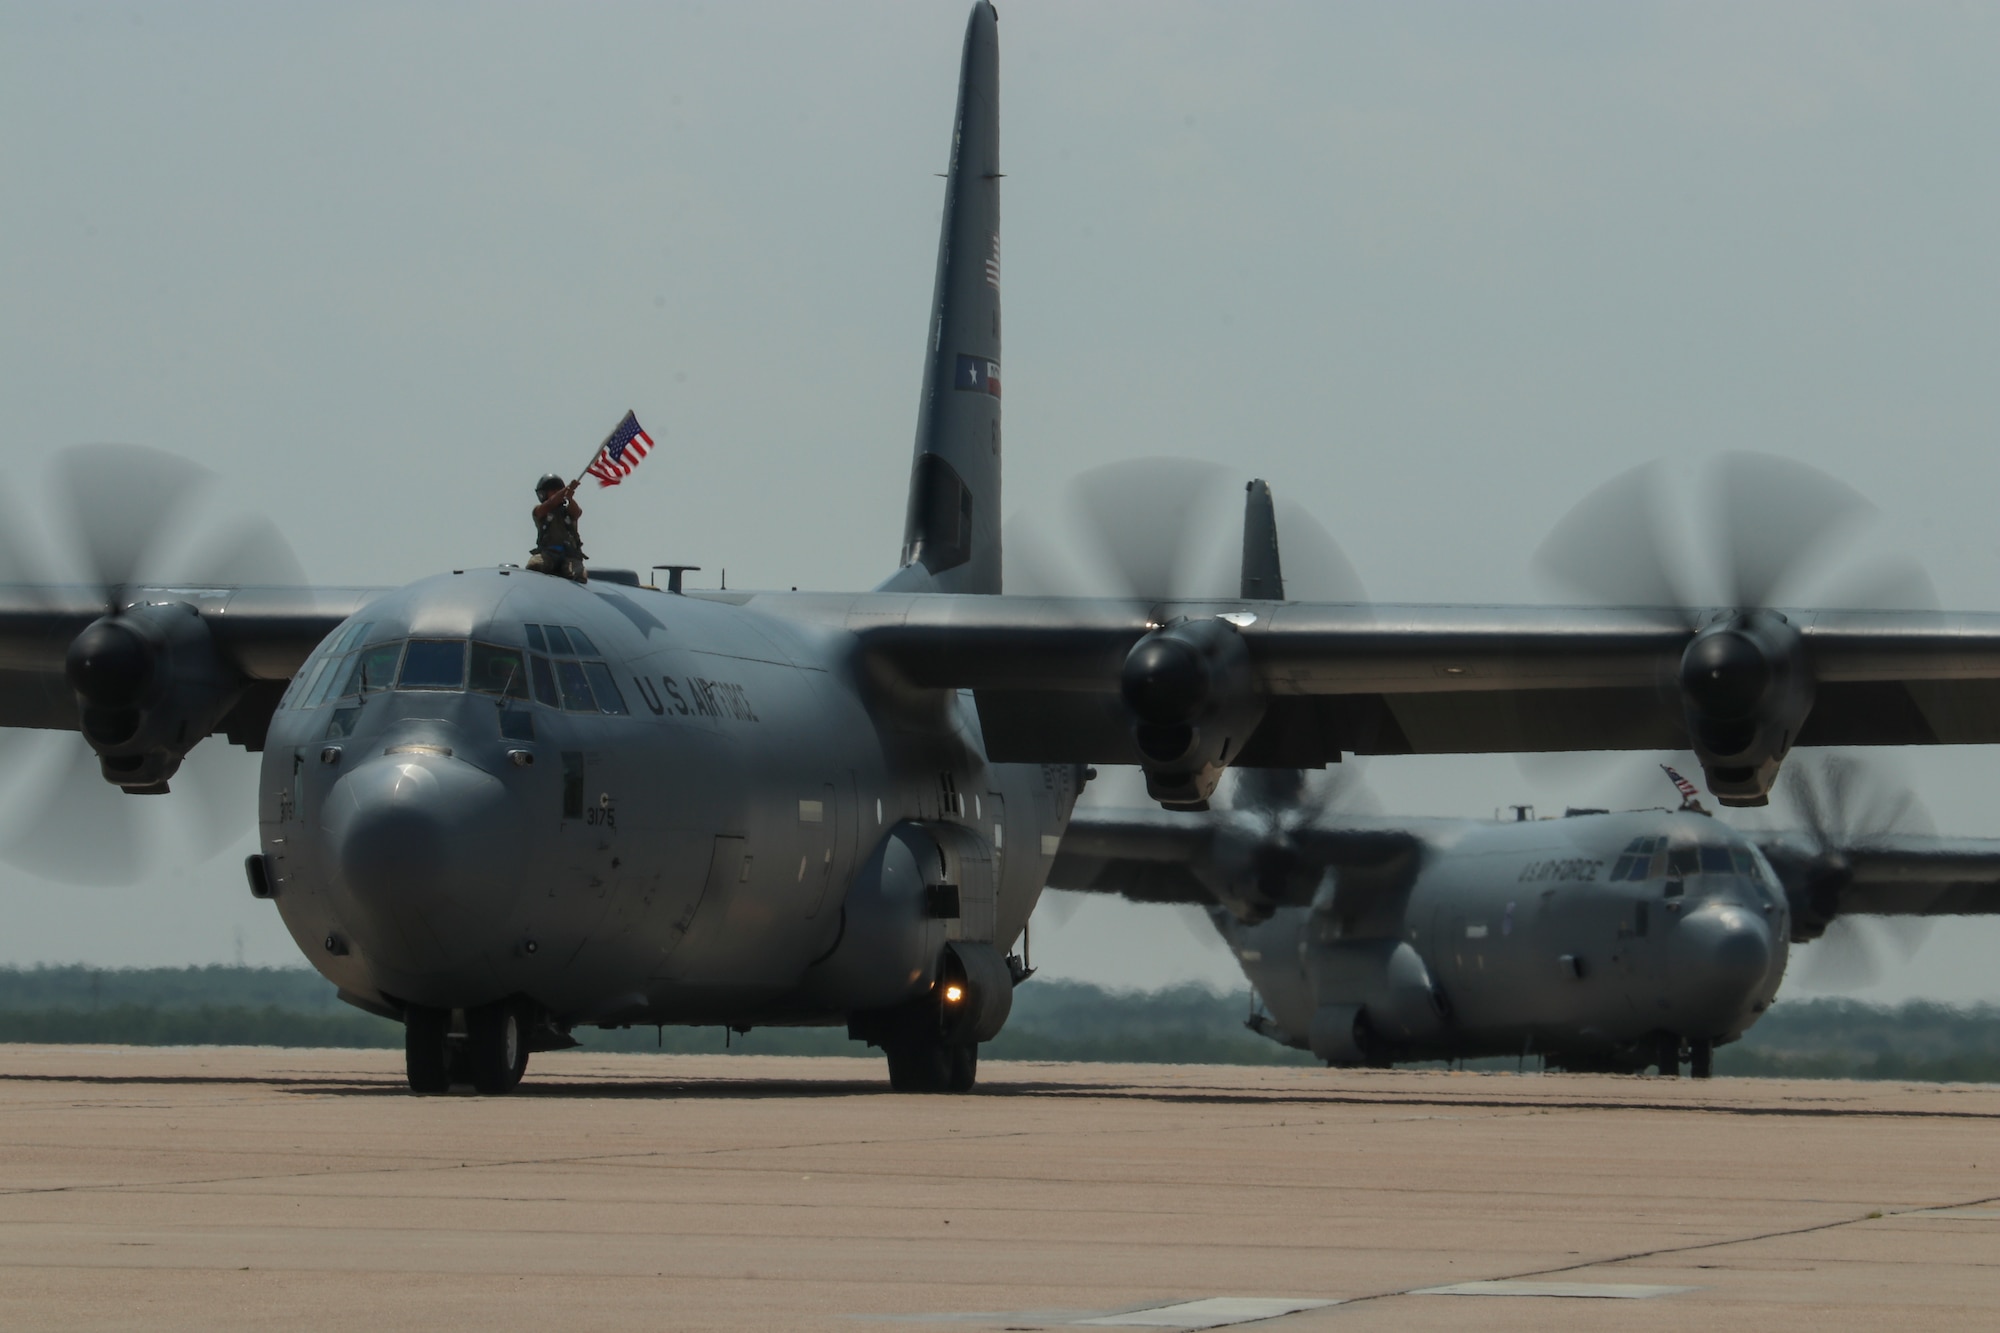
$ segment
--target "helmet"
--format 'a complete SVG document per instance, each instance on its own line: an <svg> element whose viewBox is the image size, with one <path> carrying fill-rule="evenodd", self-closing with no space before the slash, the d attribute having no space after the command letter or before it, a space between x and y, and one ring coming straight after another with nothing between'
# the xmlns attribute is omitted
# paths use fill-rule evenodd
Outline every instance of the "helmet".
<svg viewBox="0 0 2000 1333"><path fill-rule="evenodd" d="M545 499L553 492L562 490L566 484L562 478L555 474L546 474L538 482L535 489L538 498Z"/></svg>

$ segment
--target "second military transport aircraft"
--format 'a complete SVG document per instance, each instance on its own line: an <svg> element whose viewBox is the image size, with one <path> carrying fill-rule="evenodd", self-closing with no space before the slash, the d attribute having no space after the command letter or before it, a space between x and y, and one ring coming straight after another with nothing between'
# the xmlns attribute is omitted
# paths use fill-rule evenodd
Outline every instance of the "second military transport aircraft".
<svg viewBox="0 0 2000 1333"><path fill-rule="evenodd" d="M1161 805L1202 809L1227 767L1316 768L1348 754L1691 748L1722 803L1761 803L1792 746L2000 741L2000 616L1776 609L1771 587L1744 581L1721 605L1588 608L1318 604L1251 597L1182 601L1005 597L1001 584L1001 357L996 13L978 3L965 36L900 567L871 593L674 593L601 571L587 586L506 566L443 573L391 590L149 582L139 519L87 534L92 585L24 581L0 590L0 725L81 731L107 780L137 798L164 791L191 750L212 733L263 752L253 888L271 899L301 949L350 1003L404 1022L411 1087L513 1088L529 1057L587 1024L842 1024L884 1052L900 1089L964 1089L974 1082L978 1044L1000 1030L1021 968L1008 957L1047 880L1088 764L1136 764Z"/></svg>
<svg viewBox="0 0 2000 1333"><path fill-rule="evenodd" d="M1663 765L1683 794L1677 809L1571 809L1560 819L1469 819L1392 817L1345 810L1350 784L1314 782L1304 770L1242 769L1224 807L1205 812L1081 805L1072 815L1048 887L1204 908L1254 990L1253 1031L1341 1066L1517 1055L1567 1069L1711 1073L1714 1048L1740 1038L1773 1004L1795 945L1841 931L1853 963L1863 965L1874 920L2000 912L2000 839L1947 838L1913 830L1914 801L1849 756L1815 753L1784 773L1798 827L1746 833L1711 815L1685 778ZM1284 595L1270 490L1253 481L1245 504L1242 591Z"/></svg>

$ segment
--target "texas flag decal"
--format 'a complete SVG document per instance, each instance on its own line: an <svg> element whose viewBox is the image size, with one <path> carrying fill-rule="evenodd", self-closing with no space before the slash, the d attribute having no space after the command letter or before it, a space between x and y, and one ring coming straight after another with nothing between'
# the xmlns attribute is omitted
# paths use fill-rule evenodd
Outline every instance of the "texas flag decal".
<svg viewBox="0 0 2000 1333"><path fill-rule="evenodd" d="M989 393L996 398L1001 395L1000 366L997 362L981 357L959 354L956 360L954 389Z"/></svg>

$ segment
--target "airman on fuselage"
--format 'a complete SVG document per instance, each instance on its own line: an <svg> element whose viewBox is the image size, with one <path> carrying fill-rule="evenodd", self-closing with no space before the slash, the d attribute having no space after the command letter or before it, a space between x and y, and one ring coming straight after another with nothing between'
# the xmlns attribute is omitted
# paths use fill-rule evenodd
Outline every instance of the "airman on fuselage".
<svg viewBox="0 0 2000 1333"><path fill-rule="evenodd" d="M563 577L582 583L588 579L578 525L581 508L574 496L576 482L564 483L559 475L549 473L541 479L536 488L538 500L532 511L537 537L527 568L532 571Z"/></svg>

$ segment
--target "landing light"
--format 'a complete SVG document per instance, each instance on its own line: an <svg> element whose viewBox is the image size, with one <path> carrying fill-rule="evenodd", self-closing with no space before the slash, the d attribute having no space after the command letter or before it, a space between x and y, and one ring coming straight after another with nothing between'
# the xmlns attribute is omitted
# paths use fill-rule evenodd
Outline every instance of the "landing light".
<svg viewBox="0 0 2000 1333"><path fill-rule="evenodd" d="M964 993L963 988L957 984L947 985L945 992L945 999L947 1003L958 1003L963 999Z"/></svg>

